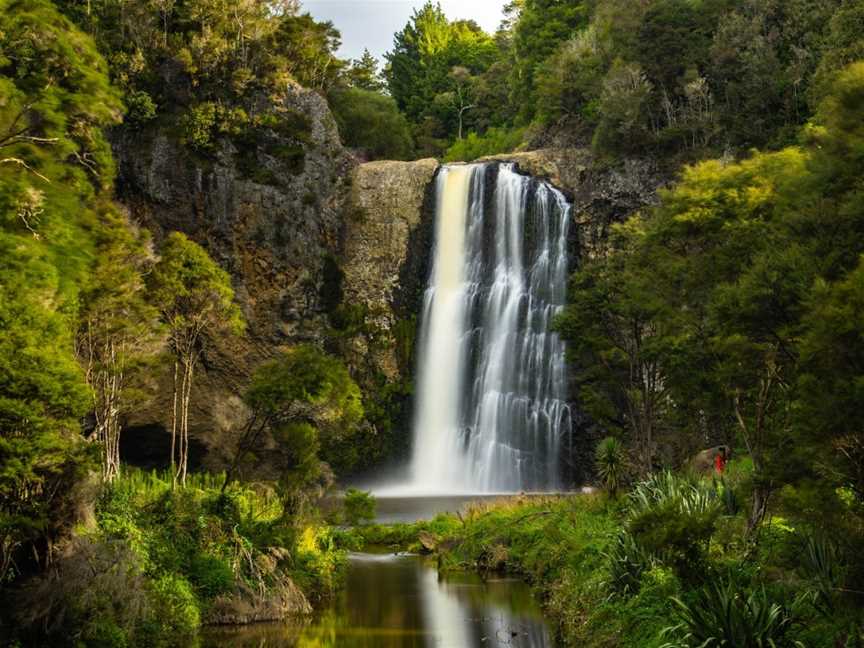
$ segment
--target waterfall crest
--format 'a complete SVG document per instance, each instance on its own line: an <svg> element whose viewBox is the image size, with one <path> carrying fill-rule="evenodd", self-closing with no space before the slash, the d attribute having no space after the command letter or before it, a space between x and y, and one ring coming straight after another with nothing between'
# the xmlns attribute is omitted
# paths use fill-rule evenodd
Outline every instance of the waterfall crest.
<svg viewBox="0 0 864 648"><path fill-rule="evenodd" d="M436 220L433 265L424 299L418 347L418 367L411 474L412 490L434 493L451 492L513 492L523 490L560 489L559 458L561 445L569 440L572 424L568 405L563 341L551 329L552 319L564 307L568 269L567 248L570 207L562 194L547 184L518 174L512 164L475 164L444 167L438 175L436 191Z"/></svg>

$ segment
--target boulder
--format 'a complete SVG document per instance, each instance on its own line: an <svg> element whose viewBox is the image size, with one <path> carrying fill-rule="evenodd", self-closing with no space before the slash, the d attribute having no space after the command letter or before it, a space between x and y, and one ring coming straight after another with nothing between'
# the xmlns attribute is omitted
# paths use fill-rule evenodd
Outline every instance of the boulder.
<svg viewBox="0 0 864 648"><path fill-rule="evenodd" d="M688 463L688 468L696 474L709 474L713 472L715 468L716 456L722 456L727 462L731 456L731 447L724 445L714 447L704 450L692 457Z"/></svg>

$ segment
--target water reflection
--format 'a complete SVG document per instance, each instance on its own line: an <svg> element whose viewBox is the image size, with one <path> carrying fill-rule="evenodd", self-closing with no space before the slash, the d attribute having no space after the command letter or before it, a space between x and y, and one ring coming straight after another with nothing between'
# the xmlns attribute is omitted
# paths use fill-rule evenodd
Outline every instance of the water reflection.
<svg viewBox="0 0 864 648"><path fill-rule="evenodd" d="M209 631L204 640L204 647L231 646L242 648L458 648L545 648L554 646L551 635L527 586L516 580L505 579L485 581L468 575L440 580L433 564L419 556L353 554L345 589L329 610L304 625L268 625Z"/></svg>

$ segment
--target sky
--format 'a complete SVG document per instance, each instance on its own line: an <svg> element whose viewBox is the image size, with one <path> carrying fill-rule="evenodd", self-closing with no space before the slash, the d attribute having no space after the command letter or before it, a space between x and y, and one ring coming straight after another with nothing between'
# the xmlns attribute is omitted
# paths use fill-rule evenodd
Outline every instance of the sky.
<svg viewBox="0 0 864 648"><path fill-rule="evenodd" d="M383 63L383 54L391 49L394 33L401 30L409 20L415 8L421 8L426 0L302 0L303 9L319 20L330 20L342 34L342 47L339 52L340 58L359 59L365 47ZM442 8L449 19L473 19L487 32L494 34L503 16L503 7L506 0L439 0Z"/></svg>

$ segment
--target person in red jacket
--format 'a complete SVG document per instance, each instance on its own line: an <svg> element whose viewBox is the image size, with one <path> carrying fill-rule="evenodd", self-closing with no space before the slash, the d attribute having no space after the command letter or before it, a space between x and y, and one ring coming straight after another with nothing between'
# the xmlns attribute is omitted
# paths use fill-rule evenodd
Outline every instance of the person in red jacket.
<svg viewBox="0 0 864 648"><path fill-rule="evenodd" d="M715 457L715 470L718 475L722 475L725 469L726 463L727 462L725 449L722 449Z"/></svg>

